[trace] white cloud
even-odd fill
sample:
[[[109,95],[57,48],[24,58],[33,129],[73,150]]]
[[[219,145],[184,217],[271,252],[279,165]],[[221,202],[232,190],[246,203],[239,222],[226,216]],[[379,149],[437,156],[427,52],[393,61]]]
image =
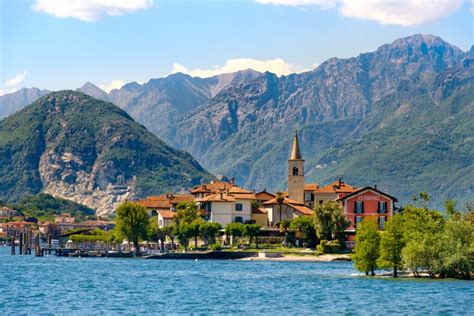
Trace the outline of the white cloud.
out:
[[[61,18],[73,18],[89,22],[96,21],[105,15],[114,16],[132,12],[137,10],[150,8],[153,4],[153,0],[37,0],[33,6],[34,10],[40,11]]]
[[[323,8],[330,8],[335,6],[336,2],[336,0],[254,0],[257,2],[263,4],[269,4],[287,6],[296,6],[313,5],[317,5],[322,7]]]
[[[345,16],[369,20],[374,20],[382,24],[393,24],[405,26],[410,26],[424,23],[435,20],[448,15],[459,9],[463,2],[463,0],[373,0],[342,0],[339,12]]]
[[[333,0],[254,0],[256,2],[264,4],[268,4],[292,6],[318,5],[324,8],[337,8],[338,12],[344,16],[368,20],[373,20],[383,24],[390,24],[406,26],[410,26],[429,22],[451,14],[462,6],[464,0]]]
[[[104,85],[100,85],[100,88],[108,93],[112,90],[115,89],[119,89],[127,83],[121,80],[114,80],[109,83]]]
[[[5,86],[11,88],[16,86],[26,79],[27,71],[23,71],[23,72],[17,74],[12,78],[6,80],[5,82]]]
[[[0,96],[6,94],[12,93],[18,90],[18,85],[25,80],[27,74],[27,70],[17,74],[13,77],[9,79],[7,79],[4,83],[4,88],[0,90]]]
[[[279,76],[301,71],[299,69],[279,58],[268,60],[259,60],[248,58],[237,58],[235,59],[230,59],[226,61],[225,65],[221,66],[216,66],[211,69],[190,69],[180,64],[176,63],[173,64],[173,69],[171,73],[175,73],[179,72],[202,78],[206,78],[225,73],[230,73],[242,70],[251,69],[262,72],[269,71]]]

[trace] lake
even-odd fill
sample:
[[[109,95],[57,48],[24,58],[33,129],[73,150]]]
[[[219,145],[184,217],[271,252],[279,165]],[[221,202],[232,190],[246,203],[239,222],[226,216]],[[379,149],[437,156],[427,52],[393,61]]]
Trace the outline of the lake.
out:
[[[474,282],[455,280],[427,280],[376,278],[360,276],[349,262],[322,263],[296,262],[217,261],[117,259],[103,258],[69,258],[50,256],[41,257],[10,255],[10,248],[0,246],[0,314],[103,314],[176,313],[285,314],[422,314],[474,314]]]

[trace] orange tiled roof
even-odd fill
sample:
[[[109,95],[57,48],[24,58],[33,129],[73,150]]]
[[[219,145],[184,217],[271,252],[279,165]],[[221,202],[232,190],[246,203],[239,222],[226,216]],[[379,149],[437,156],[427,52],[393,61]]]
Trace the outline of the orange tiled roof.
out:
[[[166,219],[170,219],[174,217],[176,214],[176,212],[161,210],[163,211],[159,211],[160,216]]]
[[[304,215],[312,215],[313,213],[313,212],[309,207],[302,205],[295,205],[291,204],[291,206],[299,212],[303,214]]]
[[[259,192],[255,195],[257,200],[269,200],[274,198],[275,196],[275,195],[265,191],[260,191],[262,192]]]
[[[228,182],[218,181],[213,181],[211,182],[197,187],[190,191],[192,194],[203,193],[217,193],[221,190],[226,190],[231,188],[232,184]]]
[[[358,190],[357,188],[339,180],[337,180],[329,184],[314,191],[314,192],[319,193],[350,193],[354,192]]]
[[[252,212],[254,214],[267,214],[268,212],[265,208],[261,207],[260,207],[256,209],[253,209]]]
[[[165,209],[169,209],[173,205],[186,201],[190,202],[194,201],[194,197],[192,195],[182,194],[176,195],[166,195],[154,196],[150,196],[145,199],[137,201],[137,203],[147,208]]]
[[[304,190],[307,191],[314,191],[318,189],[319,187],[319,185],[315,183],[305,183],[304,186]]]
[[[232,195],[231,195],[224,193],[219,193],[210,195],[200,198],[196,199],[196,202],[232,202],[236,201],[236,198]]]
[[[292,204],[303,205],[303,204],[297,201],[290,199],[286,197],[284,197],[282,203],[283,204]],[[273,198],[275,199],[272,199],[263,203],[265,205],[279,204],[277,198]]]

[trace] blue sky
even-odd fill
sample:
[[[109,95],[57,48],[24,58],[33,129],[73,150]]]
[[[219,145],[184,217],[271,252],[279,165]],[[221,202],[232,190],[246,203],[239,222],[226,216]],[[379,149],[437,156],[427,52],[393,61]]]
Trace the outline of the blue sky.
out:
[[[78,88],[87,80],[107,89],[132,81],[143,82],[178,71],[204,76],[251,67],[283,74],[311,69],[330,57],[350,57],[372,50],[397,38],[419,33],[435,34],[464,50],[468,50],[473,43],[473,3],[469,0],[247,0],[236,1],[148,0],[0,0],[0,93],[8,93],[25,86],[54,90]]]

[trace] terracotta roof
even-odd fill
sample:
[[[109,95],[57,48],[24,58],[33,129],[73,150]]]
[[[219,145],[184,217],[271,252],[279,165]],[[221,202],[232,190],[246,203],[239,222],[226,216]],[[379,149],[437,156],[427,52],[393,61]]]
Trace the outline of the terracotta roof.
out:
[[[194,195],[188,195],[182,194],[184,195],[166,195],[154,196],[150,196],[145,199],[137,201],[137,203],[147,208],[166,209],[170,209],[171,205],[174,205],[186,201],[190,202],[194,201]]]
[[[267,214],[268,212],[265,208],[261,207],[260,207],[256,209],[253,209],[252,212],[254,214]]]
[[[235,199],[240,200],[256,200],[256,198],[255,194],[251,193],[247,194],[228,194],[234,196]]]
[[[318,189],[319,187],[319,185],[315,183],[305,183],[304,186],[304,190],[307,191],[314,191]]]
[[[303,204],[297,201],[284,197],[282,203],[283,204],[292,204],[303,205]],[[273,198],[275,199],[272,199],[263,203],[265,205],[279,204],[277,198]]]
[[[218,181],[213,181],[210,183],[201,185],[195,188],[190,191],[192,194],[203,193],[217,193],[221,190],[231,189],[232,185],[232,184],[228,182]]]
[[[346,183],[341,180],[337,180],[333,182],[316,190],[314,190],[314,192],[319,193],[351,193],[358,190],[357,188]]]
[[[236,199],[233,195],[229,195],[225,193],[216,193],[218,194],[214,194],[206,196],[201,198],[197,198],[196,201],[197,202],[232,202],[236,201]]]
[[[381,195],[383,195],[391,199],[395,202],[398,202],[398,199],[383,192],[377,189],[370,187],[364,187],[349,194],[345,196],[338,199],[336,200],[344,200],[348,198],[356,195],[361,193],[365,191],[373,191]]]
[[[170,219],[174,217],[176,214],[176,212],[162,210],[160,211],[159,212],[160,216],[166,219]]]
[[[231,187],[228,191],[229,193],[234,194],[244,194],[242,193],[250,194],[254,194],[250,191],[249,191],[237,186],[235,186]]]
[[[266,190],[259,192],[255,195],[257,200],[269,200],[274,198],[275,196],[275,195],[265,191]]]
[[[303,214],[304,215],[312,215],[313,213],[313,212],[309,207],[302,205],[295,205],[291,204],[291,206],[299,212]]]
[[[11,228],[21,228],[32,225],[34,223],[26,222],[9,222],[5,223],[0,223],[0,227]]]

